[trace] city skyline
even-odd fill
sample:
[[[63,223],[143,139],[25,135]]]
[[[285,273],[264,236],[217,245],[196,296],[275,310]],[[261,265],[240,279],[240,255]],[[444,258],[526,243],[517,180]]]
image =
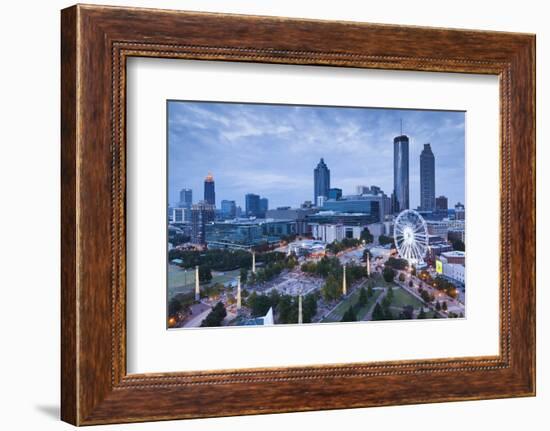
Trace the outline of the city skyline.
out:
[[[410,208],[416,208],[420,203],[420,186],[419,157],[425,143],[430,143],[436,158],[436,194],[448,196],[450,207],[457,202],[464,202],[464,112],[446,111],[424,111],[392,109],[321,107],[170,101],[168,106],[169,184],[169,204],[177,205],[181,188],[193,189],[194,204],[201,198],[205,175],[212,173],[216,184],[217,208],[223,200],[233,200],[244,210],[246,194],[252,193],[268,197],[270,209],[280,206],[296,207],[307,200],[312,200],[313,169],[323,158],[331,172],[330,187],[343,189],[343,195],[354,194],[358,185],[378,185],[389,196],[393,190],[393,141],[400,133],[401,119],[404,125],[403,134],[409,137],[409,158]]]

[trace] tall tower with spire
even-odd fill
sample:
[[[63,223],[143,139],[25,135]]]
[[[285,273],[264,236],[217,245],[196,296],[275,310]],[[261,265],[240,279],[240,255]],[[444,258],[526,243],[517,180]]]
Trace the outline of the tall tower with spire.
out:
[[[324,197],[325,200],[328,199],[330,186],[330,171],[325,163],[323,158],[321,158],[317,166],[314,170],[314,205],[318,205],[319,197]]]
[[[402,134],[394,138],[394,175],[393,206],[393,211],[394,213],[409,209],[409,140],[408,136]]]
[[[213,176],[210,172],[209,172],[204,181],[204,201],[209,204],[215,206],[215,184]]]

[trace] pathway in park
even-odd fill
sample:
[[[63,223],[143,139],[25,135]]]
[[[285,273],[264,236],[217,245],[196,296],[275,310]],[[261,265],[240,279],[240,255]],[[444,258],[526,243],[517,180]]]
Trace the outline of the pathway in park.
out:
[[[386,296],[388,292],[389,289],[384,289],[384,290],[377,299],[363,318],[362,321],[368,321],[372,320],[372,316],[374,309],[376,305],[381,303]],[[374,288],[377,289],[379,288]]]

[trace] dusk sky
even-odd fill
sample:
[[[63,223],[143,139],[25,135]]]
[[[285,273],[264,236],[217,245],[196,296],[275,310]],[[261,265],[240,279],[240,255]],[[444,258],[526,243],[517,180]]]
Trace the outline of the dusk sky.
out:
[[[378,185],[389,197],[393,189],[393,138],[400,134],[400,120],[403,120],[403,134],[409,136],[410,203],[412,208],[419,206],[419,157],[424,143],[430,143],[435,156],[436,196],[443,195],[449,197],[449,207],[453,207],[458,201],[464,203],[465,175],[465,112],[360,108],[320,107],[300,106],[170,101],[168,105],[168,182],[169,204],[178,205],[180,188],[193,189],[193,203],[203,199],[203,180],[210,171],[215,181],[217,208],[222,199],[233,200],[244,209],[244,195],[253,192],[269,199],[269,207],[288,206],[296,207],[306,200],[313,200],[313,171],[322,156],[331,172],[331,187],[343,188],[343,194],[354,194],[357,185]]]

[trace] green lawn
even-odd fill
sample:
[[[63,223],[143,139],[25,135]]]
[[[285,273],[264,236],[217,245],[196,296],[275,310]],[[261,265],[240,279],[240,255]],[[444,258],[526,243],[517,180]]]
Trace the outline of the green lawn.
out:
[[[351,307],[355,306],[359,299],[360,292],[360,288],[357,288],[345,299],[341,302],[338,305],[329,315],[320,321],[324,323],[329,322],[340,322],[345,312]],[[357,314],[357,319],[360,321],[374,303],[380,294],[381,294],[382,290],[374,290],[372,297],[368,299],[367,304],[360,309]]]
[[[194,280],[195,276],[194,269],[185,270],[179,266],[170,264],[168,267],[168,286],[170,290],[177,288],[177,290],[186,290],[194,288]]]
[[[381,274],[374,272],[373,271],[370,279],[373,283],[373,287],[392,287],[394,288],[398,287],[393,281],[389,282],[385,281]]]
[[[382,293],[382,290],[374,290],[373,293],[372,297],[368,299],[367,304],[359,309],[356,315],[358,321],[363,319],[364,317],[378,298]]]
[[[415,310],[423,306],[426,310],[428,308],[418,299],[412,295],[402,288],[393,288],[394,297],[392,301],[391,306],[401,308],[407,305],[411,305]]]
[[[195,274],[194,269],[188,269],[187,271],[176,265],[169,265],[168,270],[168,296],[170,298],[177,293],[186,293],[194,290],[195,284]],[[227,271],[223,273],[219,273],[215,271],[212,271],[213,278],[206,286],[221,282],[223,284],[235,279],[240,273],[240,269],[231,271]]]

